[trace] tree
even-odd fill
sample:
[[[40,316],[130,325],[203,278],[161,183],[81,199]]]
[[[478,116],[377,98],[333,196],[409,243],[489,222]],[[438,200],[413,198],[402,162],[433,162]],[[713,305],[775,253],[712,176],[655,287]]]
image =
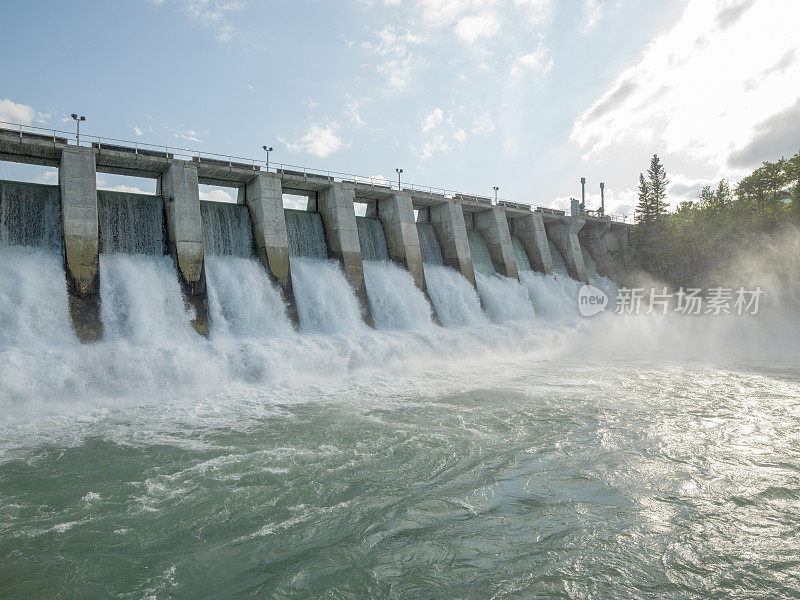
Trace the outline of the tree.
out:
[[[653,219],[657,220],[666,215],[668,205],[666,202],[666,190],[668,183],[666,172],[657,155],[653,154],[648,172],[649,188]]]
[[[650,191],[648,182],[645,180],[644,175],[640,173],[639,188],[639,201],[636,210],[636,218],[639,223],[649,223],[652,221],[653,215]]]

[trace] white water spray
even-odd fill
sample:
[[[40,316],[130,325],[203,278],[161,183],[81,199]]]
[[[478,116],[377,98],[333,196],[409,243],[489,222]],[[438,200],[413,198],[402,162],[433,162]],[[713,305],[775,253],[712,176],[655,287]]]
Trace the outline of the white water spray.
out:
[[[446,327],[475,326],[484,326],[488,324],[486,317],[481,309],[480,302],[473,286],[459,273],[452,268],[431,264],[424,264],[428,292],[440,322]]]
[[[412,277],[406,270],[391,262],[381,261],[363,261],[363,267],[368,298],[376,329],[418,329],[432,325],[430,305],[422,292],[415,284]]]
[[[505,323],[511,321],[530,320],[534,318],[534,308],[530,301],[528,291],[519,281],[496,274],[488,275],[476,271],[475,275],[477,288],[489,318],[496,323]]]
[[[307,332],[338,333],[355,332],[364,327],[357,299],[340,266],[336,261],[331,261],[292,256],[291,267],[293,287],[301,329]]]

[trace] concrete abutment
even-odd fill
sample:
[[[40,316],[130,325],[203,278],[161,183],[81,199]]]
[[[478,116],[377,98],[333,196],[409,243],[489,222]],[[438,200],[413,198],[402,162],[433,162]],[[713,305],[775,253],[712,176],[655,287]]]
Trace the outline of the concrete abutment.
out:
[[[481,233],[489,250],[496,271],[507,278],[519,279],[518,271],[505,210],[499,206],[494,206],[489,210],[473,213],[473,221],[475,229]]]
[[[511,234],[517,237],[522,243],[532,268],[540,273],[553,274],[553,262],[542,215],[536,211],[529,214],[509,218]]]

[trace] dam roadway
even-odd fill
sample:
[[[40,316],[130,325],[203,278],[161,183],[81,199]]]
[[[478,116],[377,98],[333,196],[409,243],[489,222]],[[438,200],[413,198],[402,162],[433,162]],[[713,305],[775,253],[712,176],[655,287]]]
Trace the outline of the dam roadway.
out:
[[[238,189],[237,203],[247,207],[251,223],[254,253],[284,295],[291,316],[296,320],[283,199],[283,193],[308,197],[307,210],[320,214],[330,258],[339,262],[360,303],[363,321],[372,324],[364,277],[363,260],[355,213],[355,203],[366,204],[366,216],[381,220],[390,259],[410,273],[417,287],[427,294],[417,223],[430,223],[438,239],[444,265],[453,268],[475,287],[476,277],[467,231],[477,231],[486,243],[494,273],[514,280],[520,277],[511,237],[520,242],[532,269],[549,275],[555,269],[551,248],[556,247],[571,278],[586,283],[588,279],[582,248],[588,252],[600,276],[614,276],[622,267],[618,259],[627,251],[630,225],[609,216],[597,217],[580,212],[575,201],[571,213],[505,201],[493,203],[491,198],[411,185],[401,187],[381,180],[265,163],[197,153],[166,147],[145,146],[84,136],[84,145],[77,145],[69,134],[31,132],[20,126],[18,130],[0,129],[0,160],[58,168],[65,264],[73,323],[80,338],[88,342],[102,336],[99,314],[99,251],[96,173],[105,173],[157,180],[157,195],[162,197],[167,228],[168,253],[173,257],[187,304],[195,309],[194,329],[208,336],[208,304],[205,277],[202,219],[198,186],[204,184]]]

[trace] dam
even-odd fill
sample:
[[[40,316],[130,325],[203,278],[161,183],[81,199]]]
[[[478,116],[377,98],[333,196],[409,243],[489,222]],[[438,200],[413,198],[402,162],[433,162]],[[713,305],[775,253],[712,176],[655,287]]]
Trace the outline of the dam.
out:
[[[474,327],[570,312],[580,284],[620,278],[631,226],[610,217],[554,210],[476,196],[327,173],[189,155],[98,141],[80,147],[64,137],[20,131],[0,130],[0,160],[58,167],[58,186],[0,181],[0,252],[24,248],[47,256],[50,273],[61,271],[70,323],[80,341],[89,342],[109,337],[137,340],[156,331],[176,337],[235,335],[242,337],[267,335],[289,329],[334,334],[367,328],[382,330],[422,330],[433,326]],[[97,190],[98,172],[155,179],[156,195]],[[202,183],[238,189],[236,204],[199,200]],[[305,210],[285,208],[283,194],[307,198]],[[362,205],[365,216],[357,216],[356,206]]]

